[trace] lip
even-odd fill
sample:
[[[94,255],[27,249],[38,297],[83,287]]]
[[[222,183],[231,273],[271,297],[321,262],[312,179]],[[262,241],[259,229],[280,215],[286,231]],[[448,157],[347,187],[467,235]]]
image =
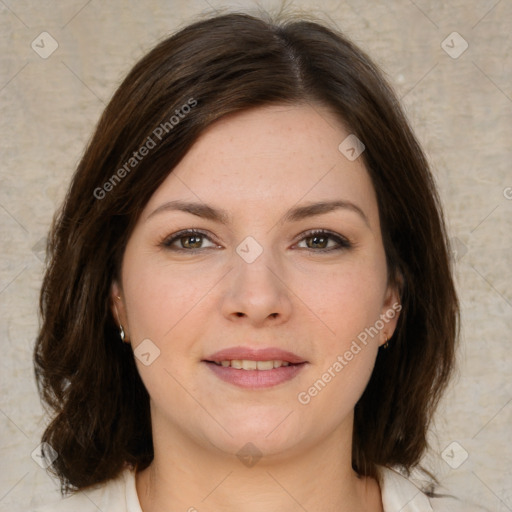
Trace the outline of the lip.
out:
[[[253,349],[245,347],[232,347],[217,352],[207,357],[203,361],[217,377],[225,382],[247,389],[261,389],[268,388],[283,383],[292,379],[305,367],[308,362],[299,356],[291,352],[272,347],[261,349]],[[246,370],[220,366],[214,363],[219,363],[224,360],[250,360],[254,361],[279,360],[290,362],[290,366],[283,366],[269,370]]]
[[[306,360],[291,352],[280,349],[276,347],[271,347],[260,349],[254,349],[246,347],[238,346],[221,350],[205,358],[204,361],[220,362],[224,360],[250,360],[254,361],[277,360],[287,361],[292,364],[299,364],[307,362]],[[244,370],[248,372],[252,370]]]

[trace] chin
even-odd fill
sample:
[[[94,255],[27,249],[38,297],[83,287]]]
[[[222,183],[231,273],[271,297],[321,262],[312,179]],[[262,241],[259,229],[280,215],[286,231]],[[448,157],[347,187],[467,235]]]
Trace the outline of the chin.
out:
[[[257,453],[267,455],[277,455],[290,450],[299,442],[297,425],[295,423],[298,418],[293,418],[293,413],[287,418],[288,410],[285,414],[281,409],[280,414],[272,413],[266,415],[260,411],[257,415],[245,414],[235,419],[219,421],[226,426],[227,433],[224,429],[217,429],[204,434],[214,446],[223,452],[235,455],[239,455],[240,450],[249,452],[253,450]]]

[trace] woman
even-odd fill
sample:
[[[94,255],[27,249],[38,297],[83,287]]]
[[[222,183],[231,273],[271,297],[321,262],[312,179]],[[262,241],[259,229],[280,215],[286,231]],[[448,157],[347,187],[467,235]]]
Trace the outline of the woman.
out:
[[[417,465],[427,446],[426,431],[453,368],[459,316],[440,202],[424,156],[390,88],[369,58],[341,35],[315,22],[293,21],[280,22],[231,13],[194,23],[157,46],[134,67],[110,102],[79,165],[49,242],[50,263],[41,290],[42,325],[35,351],[36,374],[41,395],[55,413],[43,437],[45,452],[64,492],[74,494],[49,510],[122,510],[152,512],[158,510],[331,510],[342,511],[457,510],[457,499],[421,492],[404,475]]]

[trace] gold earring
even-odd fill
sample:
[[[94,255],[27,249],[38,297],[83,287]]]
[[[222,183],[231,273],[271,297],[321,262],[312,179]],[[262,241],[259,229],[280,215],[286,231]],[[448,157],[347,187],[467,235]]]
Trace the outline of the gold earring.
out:
[[[385,343],[383,345],[383,349],[387,349],[389,346],[388,340],[389,340],[388,336],[386,334]]]

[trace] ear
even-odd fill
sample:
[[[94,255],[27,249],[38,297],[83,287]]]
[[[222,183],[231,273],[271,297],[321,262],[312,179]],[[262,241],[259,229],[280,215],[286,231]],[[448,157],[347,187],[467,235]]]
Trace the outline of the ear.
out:
[[[123,293],[121,288],[117,281],[113,281],[111,288],[110,299],[111,311],[115,321],[120,330],[122,329],[125,334],[124,342],[129,342],[128,320],[127,319],[126,310]]]
[[[385,295],[380,317],[384,324],[384,326],[381,330],[380,335],[381,339],[380,340],[379,345],[384,345],[393,335],[396,329],[401,309],[402,311],[401,296],[401,292],[403,288],[403,279],[401,275],[399,275],[394,283],[389,282]]]

